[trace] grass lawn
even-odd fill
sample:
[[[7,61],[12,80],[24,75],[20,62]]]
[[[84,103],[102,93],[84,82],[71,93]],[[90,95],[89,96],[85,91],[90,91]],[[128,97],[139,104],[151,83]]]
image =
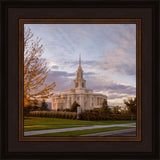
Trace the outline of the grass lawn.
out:
[[[136,123],[136,121],[130,121],[132,120],[124,121],[93,121],[77,120],[65,119],[49,118],[33,117],[29,117],[24,119],[24,131],[29,131],[40,130],[55,129],[66,128],[70,128],[83,126],[100,125],[106,125],[119,124],[132,123]]]
[[[92,129],[82,130],[72,131],[66,132],[54,133],[44,134],[31,136],[34,137],[46,137],[44,136],[50,137],[54,136],[55,137],[68,137],[72,136],[71,137],[75,136],[79,136],[88,134],[97,133],[112,131],[118,130],[129,129],[134,128],[132,127],[112,127],[108,128],[104,128]]]
[[[78,127],[82,127],[86,125],[64,125],[66,126],[62,125],[31,125],[29,126],[24,126],[24,131],[30,131],[43,130],[54,129],[69,128]]]

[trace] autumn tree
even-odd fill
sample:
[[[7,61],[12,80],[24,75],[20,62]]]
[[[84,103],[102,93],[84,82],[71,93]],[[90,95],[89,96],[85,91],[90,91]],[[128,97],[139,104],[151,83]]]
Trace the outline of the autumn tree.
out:
[[[52,91],[53,90],[55,86],[55,82],[51,83],[52,84],[47,84],[46,81],[47,75],[48,77],[49,70],[47,67],[47,63],[45,59],[42,58],[42,55],[44,51],[44,47],[41,43],[41,39],[39,37],[35,37],[30,28],[25,28],[24,31],[24,106],[31,105],[35,99],[38,99],[38,101],[42,101],[42,100],[47,98],[53,94]]]
[[[136,114],[137,110],[137,106],[136,101],[137,103],[136,98],[135,96],[135,98],[131,99],[133,98],[128,98],[128,100],[124,100],[124,104],[125,104],[127,108],[129,113]]]

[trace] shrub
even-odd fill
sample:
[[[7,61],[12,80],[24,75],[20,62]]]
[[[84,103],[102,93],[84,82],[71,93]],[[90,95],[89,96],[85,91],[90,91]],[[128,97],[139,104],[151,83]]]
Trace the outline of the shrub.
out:
[[[67,109],[62,110],[65,112],[71,112],[71,110],[67,108]]]
[[[99,108],[95,108],[94,107],[93,112],[100,112],[101,109]]]

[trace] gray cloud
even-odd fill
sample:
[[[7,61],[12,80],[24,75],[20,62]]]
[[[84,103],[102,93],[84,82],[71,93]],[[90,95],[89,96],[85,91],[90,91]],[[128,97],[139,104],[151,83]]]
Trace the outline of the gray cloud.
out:
[[[83,67],[83,65],[93,66],[91,67],[99,65],[97,62],[98,61],[93,60],[95,61],[88,60],[84,61],[82,60],[81,62]],[[77,60],[75,61],[64,61],[63,64],[65,65],[76,66],[77,65],[78,67],[79,61]]]
[[[83,75],[88,76],[95,75],[95,73],[93,72],[84,72]]]
[[[110,94],[115,93],[124,94],[135,95],[136,93],[136,88],[132,86],[128,86],[116,84],[113,84],[109,86],[105,86],[108,91]]]
[[[112,64],[114,63],[110,64],[112,63],[107,61],[105,62],[103,62],[103,69],[106,70],[111,70],[115,73],[117,74],[132,75],[136,75],[136,65],[132,64],[129,64],[129,62],[125,64],[121,63],[123,64]]]
[[[68,78],[66,77],[70,77],[75,76],[76,78],[76,72],[74,73],[70,73],[63,71],[51,71],[50,74],[51,75],[55,77],[63,77],[61,76]],[[96,73],[92,72],[84,72],[84,75],[93,75]]]
[[[47,83],[49,83],[56,82],[56,86],[53,92],[64,92],[66,89],[71,88],[72,88],[73,84],[73,79],[71,78],[73,75],[72,73],[68,73],[63,71],[50,71],[48,76],[47,79]]]
[[[76,72],[74,73],[70,73],[63,71],[50,71],[48,76],[47,79],[47,83],[51,83],[55,81],[56,82],[56,86],[55,90],[59,92],[64,92],[66,89],[74,87],[73,86],[73,81],[76,77]],[[92,72],[87,72],[83,74],[87,76],[91,75],[93,75],[96,73]]]
[[[112,74],[116,74],[131,75],[136,75],[136,54],[132,52],[128,52],[127,50],[121,48],[119,49],[111,50],[111,51],[104,54],[104,58],[98,61],[100,66],[105,70],[113,71],[112,72]]]
[[[58,69],[60,67],[56,65],[55,65],[50,68],[54,69]]]
[[[136,95],[136,88],[132,86],[120,84],[118,84],[111,80],[109,80],[105,82],[101,81],[97,79],[95,78],[97,77],[86,77],[86,81],[88,88],[94,89],[95,91],[99,92],[101,91],[108,92],[109,95],[119,94],[120,96],[120,94],[131,95]],[[99,81],[99,83],[96,82]]]
[[[50,74],[51,75],[54,77],[67,77],[65,78],[70,77],[75,75],[75,73],[70,73],[63,71],[51,71]]]
[[[111,94],[113,95],[109,95],[108,98],[109,100],[118,98],[122,98],[128,95],[115,94]]]
[[[128,75],[136,75],[136,66],[132,65],[132,66],[126,64],[122,64],[120,65],[115,68],[118,73],[122,73]]]

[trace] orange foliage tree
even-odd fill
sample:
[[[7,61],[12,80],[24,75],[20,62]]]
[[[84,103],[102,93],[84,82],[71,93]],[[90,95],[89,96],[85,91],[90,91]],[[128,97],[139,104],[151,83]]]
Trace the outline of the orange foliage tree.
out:
[[[43,51],[44,53],[44,48],[42,44],[41,45],[41,40],[39,37],[35,37],[30,28],[28,28],[28,27],[24,29],[24,106],[26,106],[30,104],[32,104],[35,99],[41,101],[47,98],[53,94],[52,91],[53,90],[55,86],[55,82],[54,82],[50,84],[46,84],[46,81],[45,81],[48,75],[49,71],[49,70],[47,67],[47,62],[42,57]]]

